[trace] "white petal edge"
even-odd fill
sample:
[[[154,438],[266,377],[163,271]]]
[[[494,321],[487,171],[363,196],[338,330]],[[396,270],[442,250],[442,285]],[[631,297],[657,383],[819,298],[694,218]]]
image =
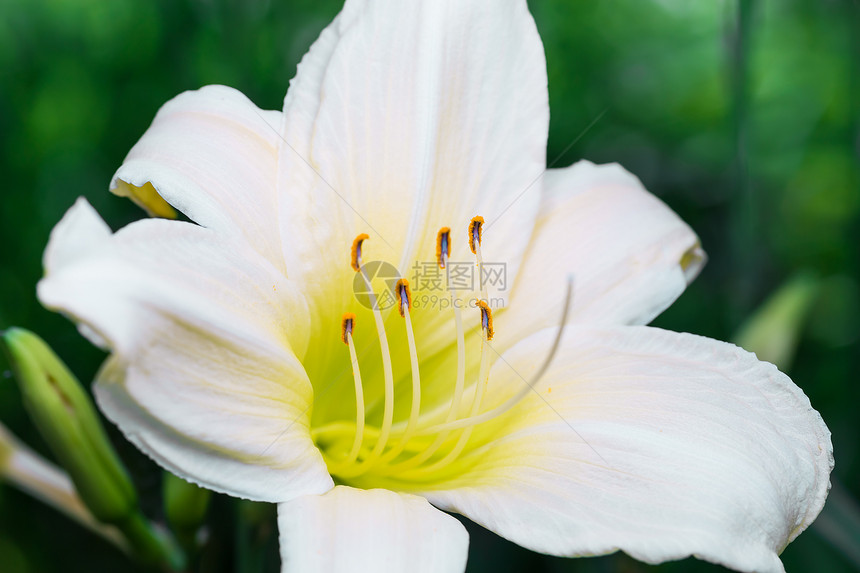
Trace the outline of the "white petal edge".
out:
[[[128,196],[153,214],[162,214],[158,196],[199,224],[245,241],[283,272],[283,261],[277,215],[277,150],[280,140],[281,112],[260,110],[240,92],[229,87],[214,85],[180,94],[162,106],[148,129],[130,151],[111,181],[111,190],[118,195]]]
[[[85,201],[79,201],[55,228],[45,255],[46,275],[38,287],[39,299],[49,308],[66,313],[93,333],[113,354],[100,375],[95,392],[104,411],[132,441],[173,472],[217,491],[264,501],[283,501],[299,495],[323,492],[333,485],[318,451],[312,443],[307,426],[312,398],[310,382],[290,347],[306,345],[307,310],[295,287],[250,248],[239,249],[212,230],[177,221],[147,220],[135,223],[110,236],[103,222]]]
[[[266,452],[256,460],[250,461],[227,450],[214,447],[210,444],[191,438],[159,420],[136,401],[124,385],[125,369],[108,359],[99,372],[93,389],[98,406],[107,417],[118,426],[125,437],[161,467],[199,486],[235,497],[274,503],[301,495],[325,492],[333,486],[331,479],[312,466],[306,471],[278,462],[276,456],[266,457]]]
[[[500,332],[507,330],[525,334],[558,324],[568,278],[574,281],[573,304],[569,320],[573,323],[602,324],[646,324],[669,306],[695,277],[706,260],[695,233],[665,204],[646,190],[638,179],[617,164],[597,165],[587,161],[581,161],[567,168],[550,170],[546,174],[540,215],[508,308],[497,317]]]
[[[800,389],[774,366],[733,345],[693,335],[638,326],[597,328],[567,327],[559,354],[540,383],[517,408],[476,432],[476,441],[486,445],[473,451],[475,466],[417,492],[442,509],[458,512],[514,542],[538,552],[564,556],[598,555],[621,550],[649,564],[693,556],[742,571],[783,572],[778,553],[816,518],[826,498],[833,461],[829,430]],[[536,359],[549,345],[555,333],[549,330],[536,334],[510,350],[493,368],[490,387],[497,389],[490,403],[521,387],[537,369]]]
[[[278,519],[283,571],[289,573],[400,573],[404,571],[419,573],[459,573],[465,571],[468,549],[468,534],[460,522],[433,507],[422,497],[380,489],[364,490],[339,485],[321,496],[306,496],[278,505]]]

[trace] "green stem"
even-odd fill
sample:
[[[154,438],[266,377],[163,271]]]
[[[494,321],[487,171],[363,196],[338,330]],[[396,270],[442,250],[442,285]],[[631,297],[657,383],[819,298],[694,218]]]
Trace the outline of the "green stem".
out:
[[[274,519],[274,506],[270,504],[241,500],[237,502],[236,549],[236,561],[235,572],[240,573],[257,573],[264,570],[267,560],[269,547],[273,537],[277,536],[277,530],[273,523]]]
[[[754,8],[754,0],[738,0],[737,10],[733,33],[731,78],[733,125],[733,138],[735,143],[734,174],[736,190],[734,201],[733,226],[734,232],[733,256],[735,263],[734,289],[738,303],[736,310],[740,316],[745,316],[752,304],[759,268],[756,263],[758,238],[757,228],[758,212],[749,172],[749,56],[751,45],[751,25]]]
[[[117,526],[129,542],[133,552],[145,566],[168,571],[181,571],[185,566],[185,556],[176,543],[165,530],[159,530],[138,511]]]
[[[0,424],[0,476],[19,489],[59,511],[86,528],[112,543],[126,554],[129,550],[128,544],[114,527],[98,523],[78,496],[72,483],[67,474],[19,441],[10,433],[4,425]]]

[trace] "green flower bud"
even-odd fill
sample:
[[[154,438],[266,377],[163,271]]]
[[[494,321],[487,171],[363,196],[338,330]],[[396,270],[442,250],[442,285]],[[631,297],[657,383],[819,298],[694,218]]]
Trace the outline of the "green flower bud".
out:
[[[203,525],[211,495],[210,491],[188,482],[170,473],[165,472],[163,482],[163,488],[165,511],[170,526],[186,547],[193,547],[197,531]]]
[[[22,392],[24,403],[34,423],[58,460],[70,476],[81,499],[96,518],[103,523],[118,524],[127,520],[137,511],[137,495],[129,477],[108,440],[91,399],[74,376],[43,340],[31,332],[16,327],[3,333],[3,345]]]

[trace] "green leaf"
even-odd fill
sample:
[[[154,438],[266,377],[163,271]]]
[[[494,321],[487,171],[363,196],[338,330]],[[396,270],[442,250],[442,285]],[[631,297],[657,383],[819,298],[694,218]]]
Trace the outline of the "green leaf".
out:
[[[773,363],[784,371],[789,369],[794,357],[800,333],[806,322],[810,309],[816,298],[820,283],[819,279],[813,275],[803,272],[794,276],[781,287],[760,307],[748,318],[735,335],[734,342],[743,348],[756,353],[759,359]]]

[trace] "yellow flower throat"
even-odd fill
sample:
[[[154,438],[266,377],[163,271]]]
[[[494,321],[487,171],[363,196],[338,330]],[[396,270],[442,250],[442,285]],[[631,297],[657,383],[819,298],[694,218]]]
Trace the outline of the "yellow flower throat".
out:
[[[361,262],[363,243],[369,236],[361,233],[352,243],[351,266],[364,282],[369,294],[381,356],[384,381],[384,398],[381,422],[378,426],[367,424],[363,387],[356,346],[353,339],[357,329],[356,316],[346,312],[342,318],[341,338],[348,348],[354,382],[356,410],[354,421],[336,421],[312,428],[312,437],[322,452],[330,473],[341,482],[362,485],[400,484],[408,490],[409,485],[425,487],[442,478],[456,475],[476,461],[474,453],[466,450],[476,426],[501,416],[526,396],[546,370],[557,349],[562,331],[560,327],[549,354],[534,379],[505,401],[493,407],[481,409],[489,381],[491,354],[496,351],[489,344],[494,335],[493,318],[485,286],[481,284],[481,299],[474,304],[480,310],[481,346],[477,378],[466,386],[466,337],[460,305],[456,303],[457,292],[451,287],[448,264],[451,248],[450,228],[444,227],[437,233],[436,256],[439,267],[446,271],[446,278],[456,330],[457,369],[451,401],[444,411],[421,412],[421,378],[411,315],[412,295],[408,280],[398,279],[395,289],[398,310],[404,322],[410,358],[412,383],[408,418],[394,422],[395,399],[405,399],[406,395],[395,396],[391,357],[385,325],[368,276]],[[468,226],[469,245],[481,273],[483,265],[481,245],[483,218],[475,216]],[[569,285],[562,320],[563,325],[568,312],[571,298]]]

